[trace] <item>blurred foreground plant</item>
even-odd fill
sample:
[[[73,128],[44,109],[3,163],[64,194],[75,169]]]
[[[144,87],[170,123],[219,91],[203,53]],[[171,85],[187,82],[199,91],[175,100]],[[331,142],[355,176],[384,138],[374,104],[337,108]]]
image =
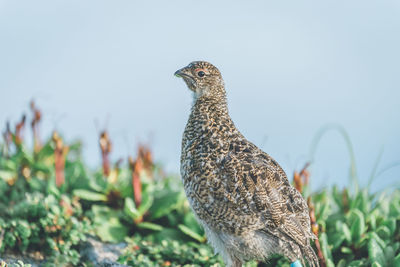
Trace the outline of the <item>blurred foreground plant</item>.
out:
[[[140,238],[133,238],[128,240],[129,245],[124,255],[120,257],[118,261],[122,264],[139,267],[156,266],[221,266],[222,262],[220,258],[214,254],[210,246],[204,244],[188,243],[184,243],[174,240],[163,240],[160,242],[153,242],[153,241]]]
[[[49,264],[60,266],[67,264],[76,265],[81,261],[77,244],[86,239],[85,233],[93,233],[104,241],[117,242],[126,241],[129,245],[119,262],[135,266],[178,266],[186,264],[190,266],[219,266],[220,260],[205,243],[206,238],[189,207],[179,176],[165,176],[160,167],[153,162],[151,150],[145,146],[139,146],[136,155],[124,165],[122,160],[112,163],[109,158],[111,140],[109,135],[101,135],[103,165],[96,170],[88,170],[82,159],[80,142],[67,142],[57,133],[42,144],[38,137],[39,115],[34,113],[34,138],[38,138],[37,145],[30,150],[24,141],[25,115],[17,124],[13,132],[8,122],[3,133],[4,142],[0,144],[0,253],[7,251],[39,251]],[[333,266],[400,266],[400,190],[396,188],[382,192],[372,193],[367,188],[361,188],[352,175],[352,186],[341,189],[335,186],[312,194],[310,188],[310,174],[306,167],[294,174],[293,181],[295,186],[309,202],[311,222],[314,233],[318,235],[317,251],[322,265]],[[277,256],[262,266],[289,266],[289,262]],[[350,174],[356,175],[353,158]],[[257,266],[253,262],[245,266]]]

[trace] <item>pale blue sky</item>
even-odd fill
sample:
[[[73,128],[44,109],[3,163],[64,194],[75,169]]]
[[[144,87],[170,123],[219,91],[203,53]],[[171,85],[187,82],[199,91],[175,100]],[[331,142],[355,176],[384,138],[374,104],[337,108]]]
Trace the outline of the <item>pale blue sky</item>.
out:
[[[23,110],[27,111],[29,100],[33,97],[44,112],[42,133],[47,136],[55,127],[69,140],[81,138],[85,145],[84,151],[86,160],[93,166],[99,163],[97,132],[94,121],[98,119],[100,127],[107,125],[114,144],[113,158],[125,157],[128,153],[133,154],[137,141],[151,140],[156,160],[163,162],[169,171],[178,172],[181,136],[189,114],[192,97],[182,81],[173,76],[174,71],[194,60],[206,60],[216,65],[222,72],[227,88],[228,102],[232,118],[246,137],[278,160],[291,177],[294,168],[300,168],[308,157],[312,138],[323,125],[334,123],[342,125],[348,132],[353,143],[361,180],[365,184],[380,152],[384,147],[381,168],[400,159],[400,2],[396,0],[364,1],[101,1],[0,1],[0,126],[8,120],[14,125]],[[316,188],[333,183],[346,184],[349,160],[344,142],[336,132],[330,132],[322,140],[312,169],[312,179]],[[374,185],[381,187],[399,181],[399,167],[379,176]]]

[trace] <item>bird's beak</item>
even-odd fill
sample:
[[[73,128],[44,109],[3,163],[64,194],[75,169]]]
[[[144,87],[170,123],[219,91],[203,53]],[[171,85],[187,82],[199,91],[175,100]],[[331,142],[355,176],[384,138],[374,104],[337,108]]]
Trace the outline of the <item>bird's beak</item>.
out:
[[[196,85],[196,81],[195,80],[192,76],[188,67],[184,67],[176,71],[174,74],[176,77],[183,78],[183,79],[187,85],[191,90],[195,90]]]
[[[181,77],[186,75],[187,77],[187,74],[185,72],[185,68],[184,68],[177,70],[174,74],[176,77],[183,78]]]
[[[185,68],[182,68],[176,71],[174,74],[176,77],[183,78],[185,77],[193,79],[191,75],[190,71],[187,67],[183,67]]]
[[[180,69],[178,70],[174,73],[174,77],[175,76],[180,78],[182,75],[182,70]]]

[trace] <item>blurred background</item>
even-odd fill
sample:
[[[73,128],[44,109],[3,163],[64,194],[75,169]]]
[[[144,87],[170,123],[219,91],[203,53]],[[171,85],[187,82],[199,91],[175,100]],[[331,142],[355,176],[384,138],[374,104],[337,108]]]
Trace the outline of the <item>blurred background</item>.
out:
[[[190,111],[192,96],[182,81],[172,75],[176,70],[195,60],[206,60],[217,66],[222,72],[226,86],[230,113],[236,125],[246,137],[276,159],[289,175],[312,158],[311,172],[312,186],[316,189],[332,184],[348,185],[350,162],[349,146],[336,127],[328,131],[320,138],[313,158],[311,151],[317,135],[328,125],[338,125],[346,130],[353,148],[358,175],[362,185],[366,185],[377,162],[373,187],[377,190],[399,182],[400,152],[400,2],[393,0],[369,1],[247,1],[152,1],[0,1],[0,123],[2,130],[8,120],[13,128],[23,113],[29,111],[29,102],[34,99],[43,112],[42,137],[50,135],[53,129],[60,131],[67,140],[79,139],[83,140],[85,160],[93,167],[100,166],[98,135],[105,127],[109,131],[113,144],[112,158],[116,160],[134,152],[138,142],[151,144],[156,161],[163,163],[169,172],[178,173],[181,137]]]

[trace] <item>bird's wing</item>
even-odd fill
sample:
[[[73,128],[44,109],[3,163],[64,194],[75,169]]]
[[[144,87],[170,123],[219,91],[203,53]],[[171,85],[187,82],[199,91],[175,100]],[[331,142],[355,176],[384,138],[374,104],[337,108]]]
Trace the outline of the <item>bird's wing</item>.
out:
[[[284,171],[273,159],[250,142],[244,141],[231,145],[232,151],[227,155],[233,159],[227,161],[221,169],[223,173],[231,173],[230,177],[236,176],[236,180],[241,180],[240,184],[247,185],[241,187],[242,195],[248,195],[247,202],[251,208],[254,217],[261,218],[262,228],[258,229],[259,232],[263,232],[276,237],[282,242],[282,248],[285,256],[297,258],[298,256],[304,264],[303,256],[311,266],[318,266],[318,260],[310,244],[310,239],[316,239],[311,231],[309,214],[307,205],[301,194],[290,184]]]
[[[264,224],[270,231],[277,231],[289,236],[299,244],[305,245],[309,243],[309,238],[312,237],[307,204],[301,195],[295,188],[291,186],[283,169],[268,155],[249,142],[242,142],[237,144],[238,150],[233,144],[233,151],[239,151],[231,154],[231,157],[236,158],[231,166],[227,165],[224,169],[235,169],[243,183],[249,184],[241,189],[251,196],[250,203],[254,203],[251,207],[255,216],[261,217]]]
[[[299,192],[289,184],[287,177],[281,167],[268,155],[249,142],[231,143],[228,154],[220,161],[206,164],[215,164],[212,169],[216,171],[205,179],[200,179],[191,192],[190,198],[195,199],[192,203],[193,208],[200,218],[208,222],[215,228],[236,233],[244,231],[266,229],[270,234],[277,235],[281,234],[286,235],[299,244],[304,245],[309,244],[309,238],[314,237],[311,233],[307,205]]]

